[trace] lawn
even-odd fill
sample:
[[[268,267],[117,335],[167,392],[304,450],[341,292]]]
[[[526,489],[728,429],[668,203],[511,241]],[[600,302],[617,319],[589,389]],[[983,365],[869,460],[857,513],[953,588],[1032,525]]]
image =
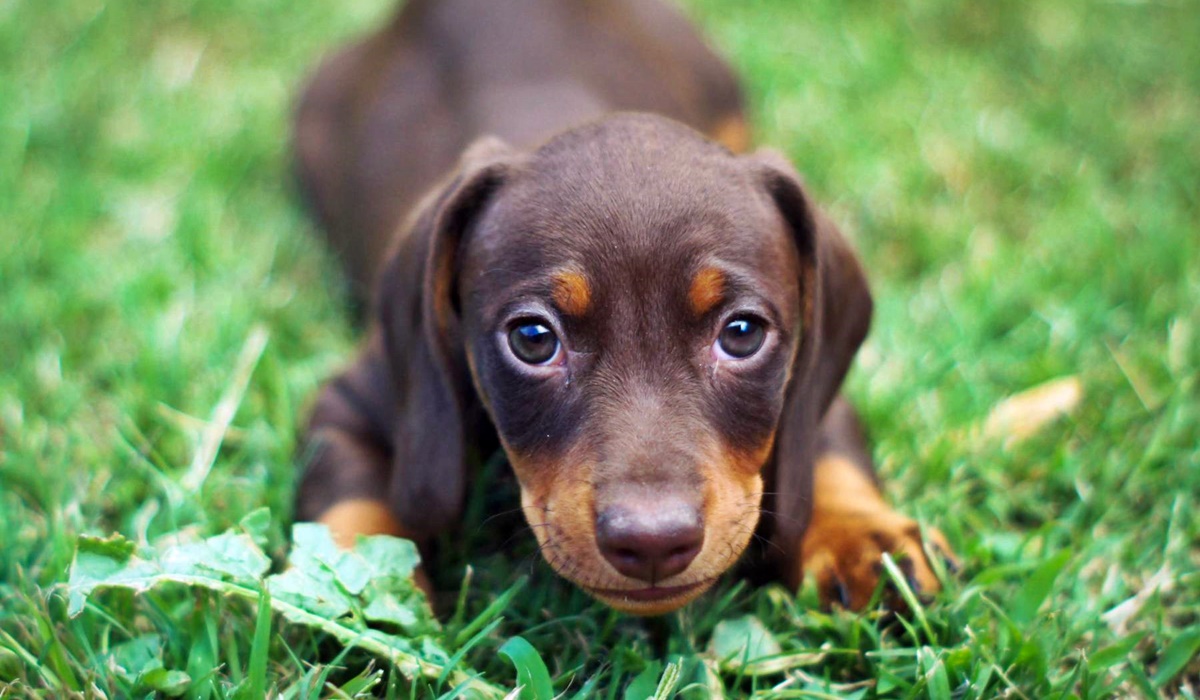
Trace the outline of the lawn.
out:
[[[870,424],[875,454],[896,504],[946,533],[965,564],[939,597],[905,617],[819,611],[815,593],[727,582],[688,609],[652,624],[610,612],[558,580],[536,556],[528,533],[504,539],[474,510],[437,578],[453,595],[441,625],[423,617],[385,637],[435,665],[431,675],[409,681],[397,656],[350,646],[318,618],[279,615],[249,587],[157,585],[147,591],[97,590],[70,616],[67,585],[82,535],[81,564],[111,573],[135,546],[140,558],[181,550],[233,528],[231,552],[281,568],[288,551],[297,430],[315,390],[352,353],[356,334],[336,272],[298,202],[288,169],[288,116],[298,85],[321,53],[383,19],[387,0],[314,3],[277,0],[11,0],[0,3],[0,697],[348,697],[431,697],[454,692],[464,677],[480,685],[605,698],[681,697],[1197,697],[1200,693],[1200,31],[1200,2],[1040,2],[692,0],[686,4],[746,78],[759,142],[784,149],[862,252],[876,292],[877,320],[848,387]],[[1080,387],[1081,397],[1025,435],[994,417],[1003,402],[1054,379]]]

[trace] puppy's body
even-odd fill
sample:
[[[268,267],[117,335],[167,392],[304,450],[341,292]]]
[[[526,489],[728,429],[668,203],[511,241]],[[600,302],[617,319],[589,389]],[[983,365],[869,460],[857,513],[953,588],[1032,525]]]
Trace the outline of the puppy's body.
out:
[[[530,148],[559,132],[616,111],[644,111],[670,117],[739,148],[746,144],[740,89],[731,71],[707,46],[677,10],[657,0],[410,0],[383,31],[338,53],[322,65],[300,102],[295,137],[301,181],[333,248],[338,252],[358,294],[365,298],[399,224],[425,193],[454,167],[465,148],[480,136],[491,135],[519,148]]]
[[[356,364],[326,386],[308,430],[313,455],[298,496],[298,517],[326,521],[343,535],[382,531],[421,538],[456,525],[472,456],[503,445],[520,483],[524,512],[553,568],[614,607],[648,615],[676,608],[703,592],[743,551],[765,508],[779,575],[795,586],[806,568],[819,577],[824,595],[862,606],[873,591],[881,551],[904,551],[915,583],[936,589],[915,525],[883,504],[850,409],[835,396],[870,321],[870,296],[856,259],[835,227],[809,202],[789,164],[773,154],[738,156],[703,135],[739,149],[745,141],[739,93],[732,75],[674,10],[645,0],[416,1],[380,34],[338,55],[322,68],[301,104],[297,136],[302,181],[352,280],[375,294],[368,340]],[[613,114],[622,110],[653,112],[661,116]]]

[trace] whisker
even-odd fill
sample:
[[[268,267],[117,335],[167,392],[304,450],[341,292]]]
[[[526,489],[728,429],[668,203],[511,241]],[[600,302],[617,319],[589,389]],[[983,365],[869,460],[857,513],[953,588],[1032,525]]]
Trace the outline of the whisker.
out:
[[[774,510],[764,509],[760,508],[759,511],[761,514],[766,515],[778,520],[786,520],[798,524],[803,523],[799,517],[786,515]]]
[[[523,513],[523,508],[518,507],[511,509],[505,510],[494,514],[486,518],[479,524],[478,529],[481,529],[490,522],[498,518],[510,515],[514,513]]]

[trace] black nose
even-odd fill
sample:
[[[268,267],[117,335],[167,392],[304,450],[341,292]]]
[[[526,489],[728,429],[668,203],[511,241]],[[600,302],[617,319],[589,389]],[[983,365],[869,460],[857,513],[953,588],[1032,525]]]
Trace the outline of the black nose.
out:
[[[688,503],[668,500],[655,502],[613,504],[599,514],[596,521],[597,543],[602,554],[621,574],[653,584],[684,571],[700,551],[704,537],[703,520],[699,509]]]

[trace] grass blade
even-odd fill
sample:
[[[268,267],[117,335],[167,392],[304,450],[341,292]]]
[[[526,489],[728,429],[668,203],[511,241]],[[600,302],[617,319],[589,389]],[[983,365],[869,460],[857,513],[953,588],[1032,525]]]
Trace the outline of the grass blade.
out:
[[[1011,618],[1018,624],[1024,626],[1030,624],[1035,618],[1041,606],[1050,594],[1058,576],[1070,559],[1071,553],[1065,549],[1044,561],[1038,566],[1018,591],[1011,604]]]
[[[271,626],[271,600],[269,592],[265,590],[260,594],[254,633],[246,679],[236,695],[237,700],[248,700],[266,697],[267,679],[266,674],[269,655]]]
[[[1158,668],[1153,677],[1154,686],[1161,689],[1183,670],[1200,651],[1200,628],[1192,628],[1179,635],[1168,645],[1159,658]]]
[[[479,615],[455,635],[454,643],[455,647],[461,646],[465,641],[475,635],[478,630],[503,612],[509,605],[517,593],[524,588],[528,578],[522,577],[515,582],[509,589],[499,596]]]
[[[517,670],[518,684],[522,688],[519,697],[523,700],[553,700],[554,694],[550,676],[546,666],[540,655],[524,638],[517,636],[511,638],[499,649],[499,653],[510,661]]]

